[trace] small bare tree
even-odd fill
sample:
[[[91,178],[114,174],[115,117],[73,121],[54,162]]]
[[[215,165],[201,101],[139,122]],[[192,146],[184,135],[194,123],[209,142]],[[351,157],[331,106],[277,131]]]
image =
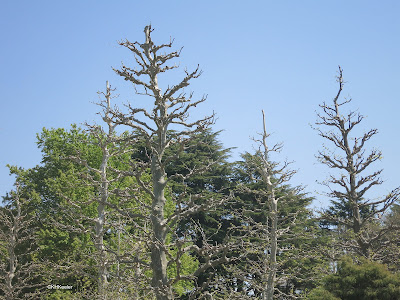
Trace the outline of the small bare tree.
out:
[[[134,85],[137,94],[152,97],[154,104],[152,111],[127,105],[128,113],[122,113],[118,108],[114,108],[112,112],[117,124],[125,125],[131,128],[139,135],[146,145],[148,161],[136,161],[132,163],[132,170],[129,174],[135,177],[137,182],[141,188],[151,199],[148,217],[151,223],[150,238],[145,240],[151,253],[152,287],[158,300],[174,299],[173,286],[180,281],[191,281],[203,271],[227,260],[228,247],[220,245],[209,245],[205,243],[205,248],[199,248],[191,242],[190,235],[184,236],[178,236],[174,234],[174,229],[180,220],[198,212],[208,210],[224,201],[224,197],[208,198],[206,202],[200,194],[192,195],[185,192],[176,195],[171,192],[169,196],[173,204],[167,213],[166,206],[167,201],[166,194],[168,183],[172,180],[180,180],[183,184],[191,175],[200,174],[209,168],[214,162],[190,169],[184,174],[167,175],[165,170],[167,165],[177,160],[195,134],[203,131],[213,123],[213,115],[192,122],[188,120],[190,110],[206,100],[206,96],[194,102],[191,93],[187,95],[184,90],[192,79],[199,77],[201,73],[198,67],[192,72],[185,71],[186,76],[177,84],[167,87],[163,92],[158,82],[160,74],[178,67],[174,65],[167,65],[171,60],[180,56],[180,51],[160,54],[160,51],[172,46],[172,40],[169,44],[155,45],[152,40],[151,35],[153,30],[150,25],[144,28],[145,38],[145,43],[124,41],[119,43],[134,54],[138,69],[132,68],[122,65],[121,70],[115,69],[116,73]],[[204,264],[199,265],[198,269],[188,276],[183,273],[182,256],[194,253],[206,258]],[[167,151],[173,143],[179,145],[177,152],[172,154]],[[151,178],[147,181],[145,175],[150,170]],[[167,271],[173,267],[173,275],[168,275]]]
[[[29,297],[34,298],[40,295],[44,295],[46,283],[42,281],[40,271],[44,266],[44,262],[35,261],[33,257],[38,248],[36,243],[35,220],[30,211],[28,201],[20,198],[19,184],[17,182],[16,187],[16,191],[11,193],[11,201],[4,207],[0,207],[0,291],[4,294],[4,299],[8,300],[19,299],[25,297]]]
[[[339,65],[339,73],[337,80],[339,87],[337,94],[333,99],[333,103],[329,105],[324,102],[320,107],[323,113],[317,113],[318,118],[316,129],[321,137],[329,141],[334,147],[331,151],[326,146],[324,151],[319,151],[317,157],[319,161],[333,170],[339,170],[340,175],[330,175],[325,185],[330,189],[328,196],[332,197],[334,203],[341,203],[342,209],[348,211],[340,216],[340,212],[326,213],[322,214],[321,219],[337,225],[349,238],[340,242],[341,249],[354,252],[365,257],[375,259],[381,259],[380,253],[387,243],[381,243],[388,232],[388,228],[380,228],[380,220],[382,216],[388,209],[400,197],[400,187],[396,188],[386,196],[378,200],[368,200],[365,194],[375,186],[383,184],[380,175],[383,170],[373,171],[366,175],[367,169],[375,162],[382,158],[381,152],[374,148],[366,155],[366,144],[372,137],[378,133],[378,129],[371,129],[359,137],[352,137],[353,130],[365,117],[353,110],[345,114],[341,111],[343,105],[350,103],[352,99],[339,100],[344,84],[341,67]],[[327,131],[322,129],[327,127]]]

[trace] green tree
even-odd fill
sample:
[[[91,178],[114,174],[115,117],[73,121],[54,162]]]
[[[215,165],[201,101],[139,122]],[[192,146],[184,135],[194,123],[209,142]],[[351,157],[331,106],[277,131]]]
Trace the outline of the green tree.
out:
[[[307,299],[311,299],[315,300],[322,299],[362,300],[376,300],[380,299],[387,300],[391,300],[400,299],[400,274],[390,272],[385,265],[362,258],[359,263],[354,263],[350,257],[345,257],[338,263],[338,273],[327,276],[324,280],[323,286],[311,292]]]
[[[81,129],[74,125],[69,131],[61,128],[57,129],[45,129],[37,136],[38,146],[42,152],[42,163],[33,168],[25,170],[17,167],[11,167],[11,173],[16,175],[24,190],[37,195],[38,199],[35,205],[35,211],[38,221],[38,240],[39,248],[38,257],[49,260],[49,264],[43,274],[53,285],[69,285],[74,287],[74,292],[83,287],[94,289],[96,285],[94,279],[96,274],[94,261],[87,258],[87,254],[93,251],[93,244],[89,234],[78,230],[68,230],[72,227],[81,228],[88,225],[84,223],[80,224],[61,207],[67,207],[67,200],[60,195],[59,190],[68,188],[70,198],[83,202],[93,194],[93,189],[83,184],[78,175],[85,169],[78,164],[63,158],[75,154],[77,150],[84,154],[88,161],[94,166],[98,164],[99,149],[90,142],[90,137]],[[95,206],[85,206],[84,212],[89,216],[95,214]],[[50,293],[58,293],[55,289]]]
[[[385,230],[388,232],[385,236],[383,241],[381,241],[385,246],[382,254],[383,258],[382,261],[388,265],[389,269],[393,271],[400,272],[400,217],[400,206],[398,202],[391,206],[391,210],[384,219],[382,224],[380,225],[381,230]]]

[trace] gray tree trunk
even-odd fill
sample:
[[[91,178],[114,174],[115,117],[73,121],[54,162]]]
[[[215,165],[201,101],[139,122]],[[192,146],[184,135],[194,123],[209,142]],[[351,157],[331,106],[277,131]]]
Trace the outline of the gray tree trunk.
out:
[[[166,253],[164,248],[166,240],[167,230],[164,215],[164,209],[166,200],[164,195],[166,182],[165,177],[165,172],[158,162],[160,160],[153,154],[151,165],[154,197],[152,203],[152,211],[151,218],[154,235],[153,236],[154,239],[152,244],[151,253],[151,265],[153,272],[153,286],[159,290],[157,297],[158,300],[162,300],[173,299],[171,290],[167,285],[168,278],[167,275],[167,262]]]
[[[271,204],[271,214],[270,212],[271,220],[270,245],[271,251],[268,263],[267,278],[265,290],[264,300],[272,300],[273,298],[274,291],[276,279],[277,263],[276,256],[277,258],[277,231],[278,223],[277,216],[278,202],[273,195],[270,202]]]
[[[268,232],[269,236],[267,239],[270,243],[270,252],[269,256],[266,256],[265,271],[265,285],[263,295],[263,300],[272,300],[274,292],[275,286],[277,266],[277,250],[278,246],[277,241],[278,219],[278,201],[275,196],[275,186],[272,182],[273,169],[269,160],[269,152],[271,151],[268,147],[266,139],[267,139],[268,135],[266,130],[265,117],[264,111],[262,111],[263,115],[263,126],[262,145],[264,154],[262,158],[262,167],[260,170],[264,184],[266,184],[268,192],[268,199],[270,207],[270,211],[269,216],[271,220],[271,225],[270,232]]]
[[[5,272],[5,280],[6,284],[5,297],[8,300],[13,300],[15,295],[14,291],[14,287],[12,282],[15,276],[18,261],[15,253],[15,249],[17,244],[17,238],[18,232],[20,228],[19,223],[21,216],[21,208],[19,200],[17,194],[16,198],[17,214],[13,217],[13,221],[12,226],[10,229],[10,233],[7,250],[8,254],[8,260],[9,268],[8,272]]]
[[[107,283],[108,285],[107,274],[107,254],[104,243],[104,228],[106,220],[105,204],[108,198],[107,165],[109,157],[108,149],[104,147],[103,152],[102,164],[100,168],[101,176],[101,180],[100,197],[97,208],[98,215],[95,221],[95,246],[97,251],[98,259],[98,291],[99,299],[106,299]]]
[[[191,79],[196,78],[201,74],[198,68],[190,73],[185,70],[185,76],[178,84],[168,86],[162,93],[158,83],[158,74],[179,67],[175,65],[165,65],[170,60],[179,57],[180,51],[163,54],[157,53],[161,49],[171,47],[172,43],[155,46],[151,38],[152,26],[146,26],[144,30],[145,36],[145,43],[127,41],[119,43],[134,53],[137,68],[130,68],[123,65],[121,70],[113,69],[126,80],[132,82],[137,94],[149,96],[155,101],[152,110],[127,106],[130,111],[127,115],[115,110],[113,113],[119,124],[123,124],[131,127],[145,140],[150,160],[151,183],[142,180],[143,168],[133,166],[135,177],[141,188],[152,200],[149,218],[152,226],[151,241],[146,241],[151,251],[152,288],[157,300],[167,300],[174,299],[172,286],[181,280],[192,280],[182,276],[181,269],[177,268],[175,276],[168,277],[167,272],[168,262],[171,261],[172,249],[179,248],[178,257],[172,259],[180,264],[179,258],[184,252],[201,251],[194,246],[183,247],[184,244],[172,242],[167,245],[167,236],[171,229],[182,217],[202,211],[209,207],[208,203],[199,205],[190,199],[184,206],[178,203],[179,208],[174,211],[171,216],[165,217],[164,213],[166,201],[165,195],[166,183],[174,177],[168,178],[164,168],[167,163],[177,159],[179,155],[184,149],[187,142],[193,137],[195,133],[204,131],[213,120],[213,115],[193,122],[187,122],[190,109],[205,101],[205,97],[193,102],[191,93],[188,97],[183,89],[188,86]],[[198,271],[214,266],[218,263],[227,261],[225,254],[200,267]],[[181,145],[177,153],[165,155],[165,152],[172,143]],[[172,136],[167,136],[169,125],[178,126],[184,129],[173,131]],[[187,177],[182,174],[173,175],[185,181]],[[222,247],[218,247],[218,251],[223,252]],[[138,87],[143,88],[143,91],[139,92]],[[209,252],[202,252],[204,256]]]

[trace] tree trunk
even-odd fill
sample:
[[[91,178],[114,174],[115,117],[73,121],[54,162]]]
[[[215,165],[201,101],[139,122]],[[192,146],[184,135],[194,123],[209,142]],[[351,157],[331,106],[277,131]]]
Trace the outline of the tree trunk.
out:
[[[98,299],[103,300],[107,298],[105,294],[107,290],[108,281],[107,276],[107,269],[108,265],[107,254],[104,244],[104,228],[106,220],[106,213],[105,209],[108,198],[108,192],[109,184],[107,178],[107,167],[110,156],[110,154],[106,143],[102,147],[103,156],[102,157],[102,162],[100,168],[101,183],[100,188],[100,197],[97,208],[98,214],[95,224],[95,246],[97,251],[98,259]],[[106,98],[107,96],[108,106],[110,102],[110,88],[107,80],[107,91]],[[108,135],[111,136],[113,133],[113,127],[109,124],[109,131]]]
[[[277,204],[278,202],[275,198],[273,193],[271,199],[271,214],[270,212],[271,220],[271,231],[270,235],[271,237],[270,241],[271,247],[271,251],[268,264],[269,269],[267,275],[268,273],[267,279],[264,298],[266,300],[272,300],[274,292],[276,278],[277,260],[276,262],[277,252],[277,225],[278,227],[277,216],[278,206]]]
[[[12,282],[12,281],[15,276],[16,267],[17,261],[15,253],[15,232],[14,230],[16,226],[14,226],[11,238],[10,245],[8,249],[9,263],[9,270],[6,274],[5,278],[6,284],[5,298],[8,300],[13,300],[14,288]]]
[[[18,234],[21,228],[20,224],[21,216],[21,205],[19,201],[18,188],[17,186],[16,204],[17,208],[17,213],[12,219],[12,226],[10,232],[10,238],[8,248],[9,265],[9,269],[5,277],[6,285],[5,298],[8,300],[14,300],[14,292],[13,280],[16,274],[15,273],[17,268],[18,260],[15,252],[17,245]]]
[[[105,296],[106,288],[108,283],[107,276],[107,264],[106,251],[104,245],[103,237],[104,233],[105,211],[105,205],[101,203],[97,207],[98,213],[98,217],[96,221],[95,230],[95,244],[98,256],[98,298],[102,300],[107,298]]]
[[[269,258],[267,258],[265,274],[265,284],[263,294],[263,300],[272,300],[274,292],[276,278],[277,264],[277,246],[278,212],[278,201],[275,196],[275,191],[276,185],[271,181],[273,172],[272,167],[269,161],[269,152],[272,151],[268,148],[266,140],[268,136],[266,129],[265,118],[264,110],[262,111],[263,117],[263,136],[262,142],[264,153],[262,160],[263,165],[261,169],[260,169],[263,181],[266,184],[268,192],[268,200],[270,204],[270,215],[271,220],[270,239],[267,237],[270,243],[270,253]]]
[[[160,163],[159,159],[156,155],[152,155],[151,170],[153,182],[153,189],[154,197],[152,205],[152,213],[151,218],[153,229],[153,243],[151,251],[151,265],[153,272],[153,287],[155,288],[157,300],[166,300],[173,299],[172,291],[167,285],[168,278],[167,275],[167,261],[165,249],[164,250],[166,239],[167,229],[164,223],[164,209],[166,200],[164,195],[165,185],[166,185],[165,172]]]

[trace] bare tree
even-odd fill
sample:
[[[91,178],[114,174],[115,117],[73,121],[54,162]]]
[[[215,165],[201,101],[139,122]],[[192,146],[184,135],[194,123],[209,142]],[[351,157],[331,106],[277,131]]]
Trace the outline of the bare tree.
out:
[[[320,107],[323,113],[317,113],[318,118],[316,129],[321,137],[327,140],[335,147],[331,150],[326,146],[324,151],[319,151],[317,157],[320,162],[326,165],[331,169],[339,171],[340,175],[330,175],[325,185],[331,190],[328,194],[337,203],[341,203],[343,209],[347,210],[347,214],[339,216],[340,212],[326,213],[322,215],[321,219],[331,222],[340,227],[349,238],[341,242],[341,249],[351,251],[368,258],[381,259],[379,254],[386,243],[381,243],[388,232],[388,228],[384,229],[379,227],[381,217],[400,196],[400,187],[396,188],[386,196],[377,200],[369,200],[365,195],[374,187],[382,184],[380,177],[382,170],[366,173],[371,165],[382,158],[381,151],[373,149],[366,153],[366,144],[372,137],[378,133],[378,129],[371,129],[359,137],[352,137],[353,130],[364,118],[360,113],[353,111],[344,114],[341,110],[343,105],[350,103],[352,99],[339,100],[344,84],[341,67],[339,65],[339,73],[337,80],[339,87],[337,94],[333,99],[333,103],[329,105],[324,102]],[[327,127],[327,131],[322,129]]]
[[[185,71],[185,77],[175,85],[169,86],[163,92],[158,82],[160,74],[178,67],[174,65],[166,65],[169,61],[180,56],[180,51],[160,54],[160,51],[172,46],[172,42],[156,46],[152,41],[151,34],[153,30],[150,25],[144,28],[145,38],[145,43],[124,41],[119,43],[134,54],[138,69],[122,66],[120,70],[115,69],[116,73],[134,85],[137,94],[152,97],[154,105],[151,111],[126,105],[128,113],[121,112],[118,108],[114,108],[112,112],[117,124],[125,125],[133,129],[146,144],[148,162],[135,160],[132,164],[132,171],[127,173],[135,177],[137,182],[141,188],[151,199],[148,217],[151,223],[150,238],[144,241],[148,246],[151,253],[152,285],[157,300],[174,299],[173,286],[180,281],[191,281],[203,271],[220,263],[228,261],[226,246],[204,244],[208,247],[201,248],[191,243],[190,235],[177,237],[174,233],[174,229],[180,220],[198,212],[208,210],[224,201],[223,196],[205,200],[200,194],[191,195],[185,192],[178,195],[170,194],[173,205],[172,211],[166,213],[166,191],[171,180],[179,180],[183,183],[194,174],[200,174],[209,168],[214,162],[190,169],[184,174],[175,174],[171,176],[167,176],[165,169],[167,165],[177,160],[195,134],[204,131],[213,121],[214,115],[195,121],[188,120],[190,110],[206,100],[206,96],[194,101],[191,92],[188,96],[183,89],[189,85],[191,80],[200,76],[201,72],[198,67],[192,72]],[[184,274],[181,260],[183,256],[195,252],[206,259],[204,264],[199,265],[198,269],[188,276]],[[166,151],[173,144],[179,145],[177,152],[171,154]],[[144,175],[149,168],[152,177],[147,181]],[[168,276],[167,270],[174,265],[174,275]],[[167,241],[168,234],[172,237]]]
[[[35,221],[34,216],[29,208],[29,200],[20,199],[19,183],[16,183],[16,191],[11,194],[12,195],[10,203],[0,209],[0,290],[6,300],[18,299],[22,297],[29,297],[34,298],[44,294],[46,283],[42,281],[40,272],[45,263],[38,261],[34,261],[33,256],[38,249],[36,242]]]
[[[97,299],[109,299],[115,292],[109,282],[110,278],[115,278],[113,284],[124,282],[120,268],[122,264],[128,263],[131,265],[135,261],[126,259],[138,253],[138,248],[134,246],[135,240],[127,243],[125,226],[130,223],[125,219],[145,219],[144,215],[139,212],[132,202],[128,209],[121,200],[121,194],[127,193],[127,189],[121,191],[121,183],[125,178],[122,172],[110,164],[110,160],[116,161],[133,150],[127,146],[134,137],[128,134],[119,135],[114,131],[117,125],[110,112],[111,108],[112,90],[107,80],[106,92],[98,92],[105,97],[97,104],[102,107],[102,112],[98,113],[106,124],[106,129],[98,125],[85,124],[87,128],[86,132],[89,137],[89,141],[101,151],[99,166],[92,166],[76,148],[76,155],[64,157],[84,166],[84,171],[80,173],[81,179],[80,184],[91,188],[94,194],[88,194],[89,199],[74,199],[68,195],[70,190],[74,186],[68,186],[59,194],[67,201],[68,205],[62,209],[73,221],[74,226],[56,223],[61,227],[82,233],[90,233],[93,240],[95,251],[94,255],[89,253],[88,258],[97,261]],[[97,213],[95,217],[83,213],[83,208],[95,204]],[[117,241],[105,243],[104,239],[107,232],[113,232],[116,236]],[[130,193],[135,193],[136,189],[132,185],[129,189]],[[121,250],[121,240],[126,244]],[[91,224],[92,229],[84,224]],[[74,270],[77,266],[69,266]],[[132,247],[128,250],[127,244]],[[123,290],[127,291],[126,285]]]
[[[264,278],[263,300],[272,300],[274,296],[276,281],[276,276],[278,268],[277,257],[279,247],[278,246],[278,237],[289,230],[289,227],[278,229],[278,202],[287,195],[284,195],[280,197],[277,195],[283,184],[291,179],[291,178],[296,172],[287,168],[289,163],[284,162],[283,166],[279,166],[279,164],[271,161],[270,152],[280,152],[283,144],[275,144],[273,147],[269,148],[267,142],[269,135],[266,130],[265,115],[263,110],[263,128],[262,139],[258,141],[261,144],[258,152],[259,164],[254,166],[261,175],[263,183],[266,185],[267,191],[267,199],[269,206],[269,212],[270,224],[266,226],[270,226],[267,239],[269,249],[266,253],[264,264]]]
[[[243,253],[245,270],[233,271],[238,278],[252,287],[253,293],[244,288],[245,297],[252,298],[251,293],[259,294],[265,300],[272,300],[275,293],[284,293],[275,288],[278,283],[282,284],[287,279],[288,273],[278,275],[278,271],[282,271],[278,256],[284,252],[293,249],[285,249],[281,239],[285,236],[286,245],[290,243],[290,229],[295,225],[297,212],[284,216],[279,214],[278,204],[284,202],[288,203],[296,199],[300,188],[288,189],[286,184],[296,172],[288,169],[288,161],[281,164],[271,160],[271,154],[282,150],[282,144],[276,144],[270,148],[267,142],[269,135],[266,130],[265,115],[263,110],[263,131],[260,139],[254,139],[260,146],[254,155],[244,154],[246,171],[260,186],[255,190],[244,185],[239,187],[238,193],[247,194],[257,199],[257,207],[252,206],[248,212],[244,206],[242,214],[246,230],[242,243],[249,243],[243,247],[248,257]],[[262,260],[253,259],[260,256]],[[266,214],[265,218],[259,215]]]

